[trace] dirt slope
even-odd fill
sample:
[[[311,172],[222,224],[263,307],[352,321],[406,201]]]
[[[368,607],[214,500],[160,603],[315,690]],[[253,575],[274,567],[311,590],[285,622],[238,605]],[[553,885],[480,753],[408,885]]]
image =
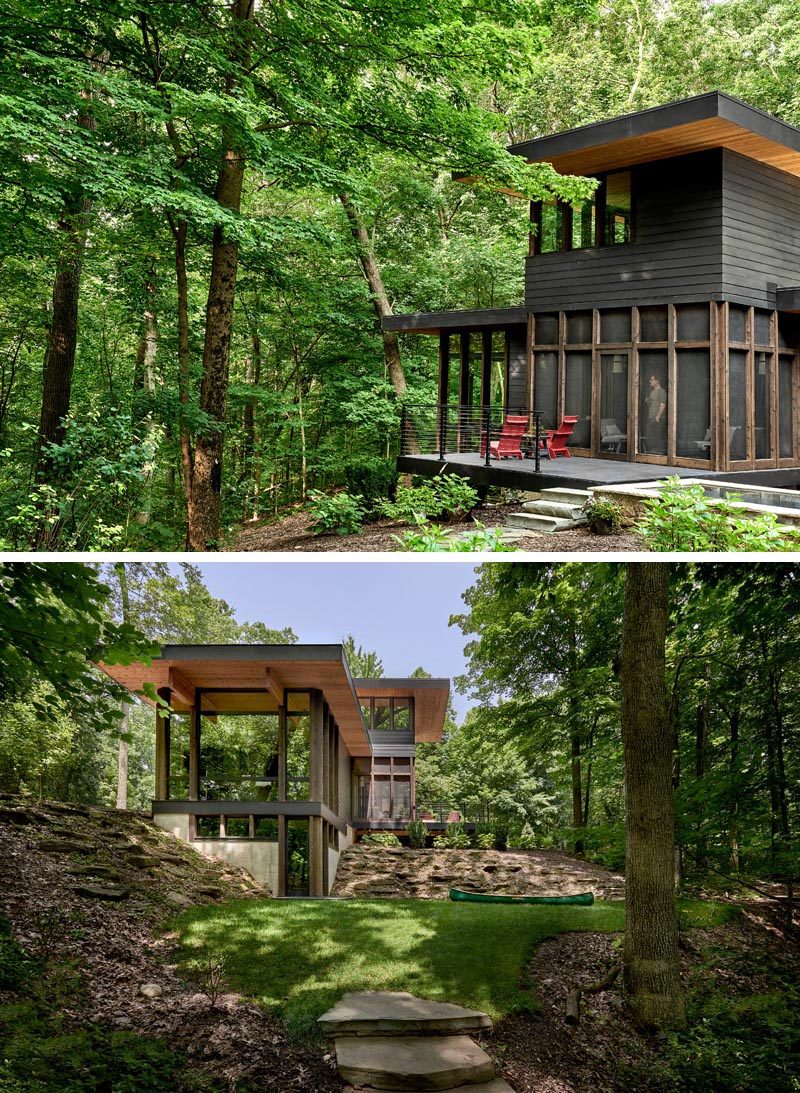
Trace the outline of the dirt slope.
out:
[[[340,1084],[320,1053],[289,1043],[280,1024],[234,994],[225,995],[214,1012],[207,997],[178,976],[173,963],[173,940],[163,929],[170,916],[190,905],[263,894],[249,874],[209,860],[155,827],[144,815],[47,803],[34,806],[6,796],[0,799],[0,911],[10,920],[15,939],[31,952],[41,947],[44,934],[56,960],[75,960],[84,979],[81,1009],[67,1016],[78,1025],[89,1021],[160,1037],[231,1088],[242,1082],[260,1089],[285,1093],[298,1090],[340,1090]],[[123,898],[114,901],[92,895],[98,885]],[[146,984],[156,984],[158,997],[148,998],[139,989]]]
[[[597,899],[621,899],[624,895],[624,879],[600,866],[577,860],[555,851],[414,850],[366,846],[359,844],[345,851],[340,859],[333,895],[366,898],[419,898],[446,899],[451,885],[469,891],[493,892],[516,895],[564,895],[592,891]]]

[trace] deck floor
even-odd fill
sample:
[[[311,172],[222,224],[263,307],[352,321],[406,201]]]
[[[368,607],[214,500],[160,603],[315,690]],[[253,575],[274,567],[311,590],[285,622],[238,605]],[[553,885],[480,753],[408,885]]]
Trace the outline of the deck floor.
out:
[[[437,455],[409,455],[398,457],[398,469],[403,473],[432,475],[440,471],[464,474],[473,484],[502,486],[538,492],[543,489],[558,487],[584,489],[592,486],[611,485],[656,480],[675,475],[682,477],[709,477],[712,473],[699,469],[576,456],[540,460],[540,474],[536,473],[534,459],[493,459],[487,468],[484,458],[475,453],[451,453],[442,464]]]

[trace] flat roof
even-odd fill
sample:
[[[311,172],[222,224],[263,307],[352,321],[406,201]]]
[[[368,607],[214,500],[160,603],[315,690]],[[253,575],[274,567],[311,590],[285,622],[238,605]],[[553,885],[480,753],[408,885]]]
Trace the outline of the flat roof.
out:
[[[709,149],[723,147],[800,177],[800,128],[786,122],[723,92],[713,91],[708,93],[512,145],[508,151],[525,157],[529,162],[549,162],[562,174],[589,175]]]
[[[503,329],[508,326],[526,324],[528,312],[524,306],[502,308],[462,310],[399,314],[387,317],[382,320],[382,328],[386,330],[408,331],[423,334],[438,334],[441,330],[456,329]]]
[[[129,665],[97,665],[110,677],[134,693],[140,694],[147,683],[157,689],[169,686],[173,692],[172,705],[176,712],[185,712],[193,705],[195,689],[265,690],[318,688],[323,692],[337,722],[349,753],[355,756],[370,756],[370,746],[361,713],[358,693],[341,644],[168,644],[161,647],[161,655],[148,664],[139,661]],[[449,680],[412,679],[361,680],[362,684],[383,686],[391,697],[414,697],[418,723],[417,739],[426,741],[441,739],[449,692]],[[381,696],[380,690],[370,690],[370,694]]]

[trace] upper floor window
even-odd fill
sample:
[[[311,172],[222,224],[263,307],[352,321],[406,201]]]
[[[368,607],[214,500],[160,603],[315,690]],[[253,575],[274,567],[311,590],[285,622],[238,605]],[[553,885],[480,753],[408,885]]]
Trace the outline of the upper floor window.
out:
[[[411,698],[375,698],[361,698],[360,703],[365,723],[369,731],[413,731],[413,703]]]
[[[560,200],[533,203],[531,207],[531,254],[554,253],[630,243],[632,239],[631,171],[623,171],[601,177],[594,195],[586,201],[566,203]]]

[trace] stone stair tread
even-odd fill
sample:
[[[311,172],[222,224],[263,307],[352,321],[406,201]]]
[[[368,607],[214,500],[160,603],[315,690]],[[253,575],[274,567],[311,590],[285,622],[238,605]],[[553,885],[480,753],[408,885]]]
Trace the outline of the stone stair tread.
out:
[[[450,1002],[437,1002],[424,998],[417,998],[405,991],[355,991],[343,996],[339,1002],[320,1017],[318,1023],[326,1036],[357,1036],[366,1033],[379,1033],[383,1036],[400,1035],[411,1032],[421,1035],[428,1033],[481,1031],[492,1028],[491,1018],[478,1010],[465,1009]]]
[[[547,533],[570,529],[575,526],[575,521],[563,519],[550,516],[539,515],[527,512],[509,514],[505,518],[505,524],[512,528],[523,528],[533,531]]]
[[[522,507],[525,512],[557,517],[575,521],[586,519],[582,505],[569,502],[547,500],[543,499],[523,503]]]
[[[513,1089],[503,1078],[495,1078],[487,1082],[482,1082],[475,1084],[461,1085],[447,1089],[442,1093],[514,1093]],[[343,1093],[361,1093],[370,1087],[356,1087],[349,1085],[344,1087]],[[427,1093],[420,1087],[406,1090],[406,1093]]]
[[[591,497],[590,490],[574,489],[563,487],[553,487],[541,491],[540,496],[542,500],[555,501],[560,501],[577,505],[581,505]]]
[[[354,1036],[336,1037],[335,1042],[338,1069],[343,1080],[357,1087],[411,1092],[416,1091],[452,1090],[460,1085],[474,1085],[488,1082],[495,1077],[494,1065],[488,1055],[468,1035],[426,1036],[409,1036],[404,1037],[390,1036]]]

